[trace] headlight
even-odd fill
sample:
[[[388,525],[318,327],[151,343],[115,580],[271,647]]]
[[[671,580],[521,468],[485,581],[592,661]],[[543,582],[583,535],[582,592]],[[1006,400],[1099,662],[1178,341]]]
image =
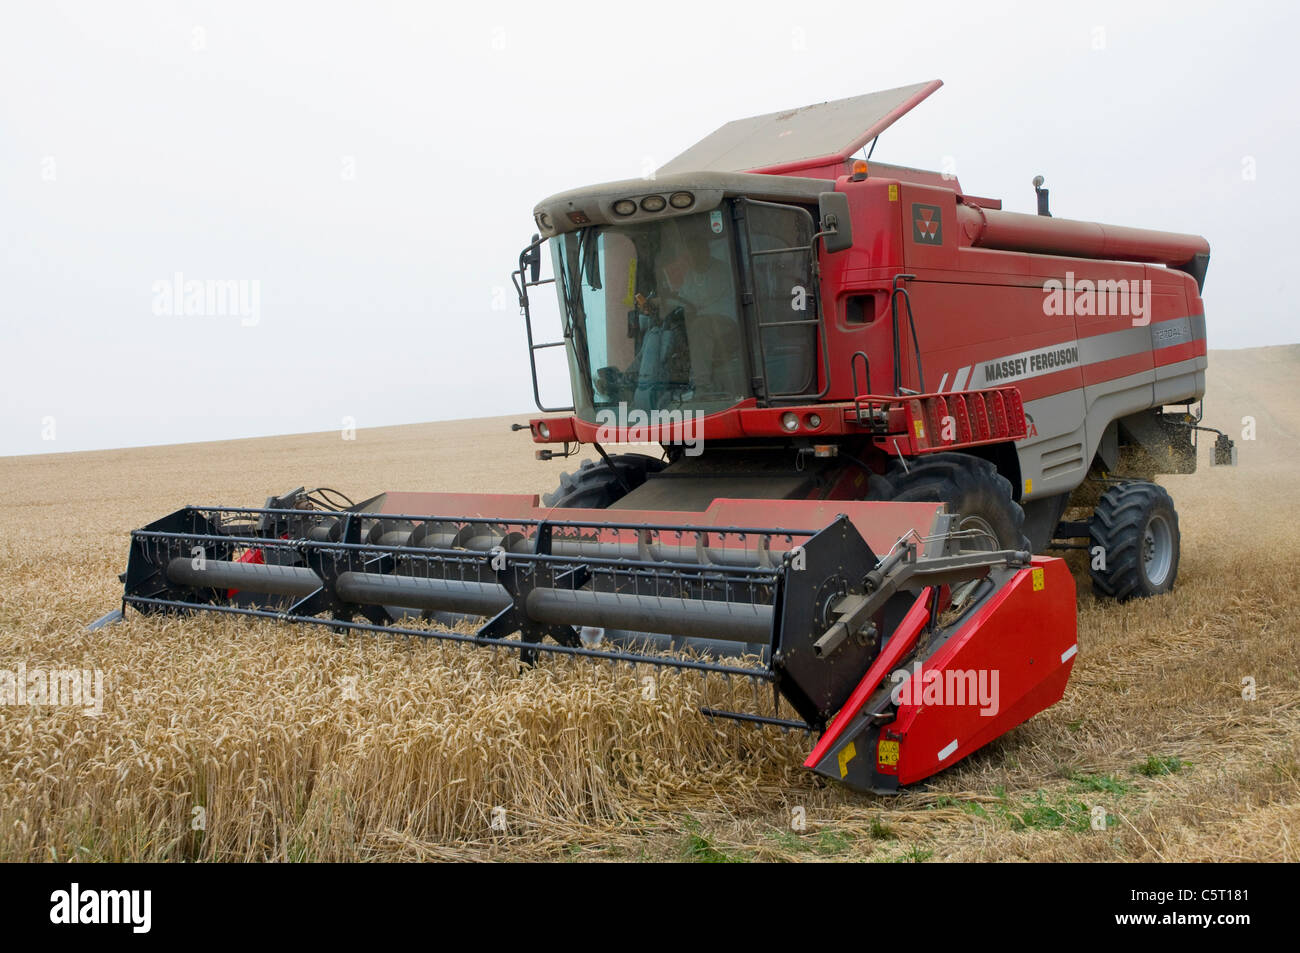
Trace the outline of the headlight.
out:
[[[663,210],[666,206],[666,200],[661,195],[649,195],[642,199],[640,205],[643,210],[649,212],[658,212]]]
[[[692,193],[684,191],[680,191],[672,194],[669,199],[669,203],[676,209],[684,209],[690,207],[694,201],[694,197]]]
[[[628,199],[624,199],[618,201],[613,204],[613,211],[620,216],[626,216],[631,215],[635,212],[637,207],[635,201]]]
[[[816,429],[820,427],[822,423],[820,415],[813,413],[806,416],[806,424],[812,429]]]
[[[797,430],[799,426],[799,420],[797,415],[792,412],[785,412],[781,418],[781,424],[784,430],[788,432],[793,432]]]
[[[544,439],[549,439],[551,434],[549,426],[544,422],[540,422],[538,425],[538,435]]]

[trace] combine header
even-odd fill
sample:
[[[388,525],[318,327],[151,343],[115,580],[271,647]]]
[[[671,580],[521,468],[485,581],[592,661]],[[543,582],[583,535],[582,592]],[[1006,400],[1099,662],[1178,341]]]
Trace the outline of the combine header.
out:
[[[132,533],[123,604],[144,613],[207,611],[517,650],[528,664],[556,654],[745,677],[772,684],[772,712],[704,710],[703,715],[819,732],[806,767],[858,790],[891,791],[948,767],[1061,698],[1076,654],[1075,585],[1062,560],[1032,554],[1053,546],[1090,548],[1096,590],[1122,599],[1169,591],[1178,566],[1177,514],[1151,474],[1193,470],[1206,359],[1200,294],[1209,246],[1198,237],[1051,219],[1041,185],[1038,216],[1001,212],[1001,202],[966,195],[953,178],[850,157],[940,85],[937,81],[727,124],[648,179],[589,187],[546,199],[533,212],[539,233],[521,254],[515,275],[540,409],[553,415],[525,424],[541,459],[570,456],[585,442],[598,454],[545,496],[389,492],[355,504],[324,491],[295,490],[256,509],[189,506]],[[551,346],[567,355],[573,406],[544,407],[534,357]],[[534,340],[529,290],[554,281],[564,320],[561,341]],[[606,445],[651,441],[664,455],[609,454]],[[553,278],[541,279],[542,245],[550,245]],[[1220,433],[1215,462],[1231,460],[1232,444]]]
[[[145,613],[205,610],[328,626],[341,631],[380,631],[518,650],[527,662],[549,653],[673,667],[768,681],[800,718],[706,710],[705,715],[821,731],[833,722],[807,766],[862,788],[885,790],[928,776],[1061,698],[1074,655],[1074,587],[1060,560],[1032,558],[1026,551],[963,551],[952,519],[933,503],[716,501],[703,513],[622,512],[617,523],[600,510],[540,510],[531,496],[391,493],[343,511],[302,509],[308,494],[298,492],[268,508],[187,507],[132,534],[124,604]],[[949,707],[894,704],[892,675],[906,664],[962,675],[963,696]],[[980,697],[965,675],[997,671],[997,698]],[[492,517],[410,515],[409,509],[433,512],[491,511]],[[467,617],[484,619],[471,634],[441,627]]]

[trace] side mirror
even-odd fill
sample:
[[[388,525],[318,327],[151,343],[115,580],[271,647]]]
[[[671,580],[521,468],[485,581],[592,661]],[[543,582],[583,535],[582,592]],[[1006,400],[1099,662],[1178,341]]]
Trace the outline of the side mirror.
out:
[[[540,234],[534,234],[530,248],[526,251],[523,257],[523,264],[529,268],[530,283],[538,283],[540,276],[541,259],[540,250]]]
[[[853,246],[852,229],[848,196],[841,192],[824,192],[819,194],[819,214],[823,245],[828,254],[847,250]]]

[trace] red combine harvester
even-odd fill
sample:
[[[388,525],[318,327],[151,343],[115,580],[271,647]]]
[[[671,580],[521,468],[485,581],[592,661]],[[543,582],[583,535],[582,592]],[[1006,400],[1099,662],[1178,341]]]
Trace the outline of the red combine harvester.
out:
[[[1178,571],[1179,537],[1174,505],[1153,474],[1194,471],[1206,361],[1202,287],[1210,248],[1198,237],[1051,218],[1038,178],[1039,215],[1004,212],[999,201],[967,195],[954,177],[851,158],[941,84],[937,81],[729,123],[647,178],[582,188],[546,199],[533,212],[538,230],[513,275],[526,323],[537,405],[548,415],[527,424],[542,460],[572,455],[585,442],[598,454],[542,499],[521,495],[385,493],[355,504],[328,491],[295,490],[256,509],[190,505],[132,534],[123,605],[146,613],[204,610],[517,649],[528,663],[552,653],[746,676],[773,684],[774,713],[704,710],[706,715],[820,732],[806,767],[859,790],[891,791],[949,766],[1061,698],[1077,651],[1074,581],[1061,559],[1031,555],[1054,546],[1089,548],[1096,591],[1119,599],[1168,592]],[[543,348],[564,348],[573,405],[544,407],[535,358]],[[553,343],[534,339],[529,292],[556,284],[564,334]],[[663,454],[610,453],[612,444],[657,442]],[[1214,462],[1234,462],[1232,442],[1219,433]],[[469,617],[482,620],[472,635],[446,625]],[[542,279],[542,245],[549,246],[552,277]]]

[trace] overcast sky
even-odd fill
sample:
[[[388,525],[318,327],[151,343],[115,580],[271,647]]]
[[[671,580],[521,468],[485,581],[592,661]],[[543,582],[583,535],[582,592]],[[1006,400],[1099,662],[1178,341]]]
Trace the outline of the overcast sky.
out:
[[[939,170],[949,158],[965,190],[1033,211],[1032,175],[1045,174],[1056,216],[1204,234],[1213,250],[1204,298],[1213,349],[1300,341],[1285,283],[1295,270],[1297,106],[1294,47],[1300,20],[1289,3],[1070,4],[984,3],[704,4],[418,3],[122,2],[6,3],[0,16],[0,303],[4,360],[0,454],[62,451],[333,429],[521,412],[533,407],[523,332],[508,282],[538,199],[578,185],[643,175],[730,119],[937,78],[946,85],[882,137],[874,158]],[[159,297],[179,272],[185,279],[247,281],[249,317],[188,315]]]

